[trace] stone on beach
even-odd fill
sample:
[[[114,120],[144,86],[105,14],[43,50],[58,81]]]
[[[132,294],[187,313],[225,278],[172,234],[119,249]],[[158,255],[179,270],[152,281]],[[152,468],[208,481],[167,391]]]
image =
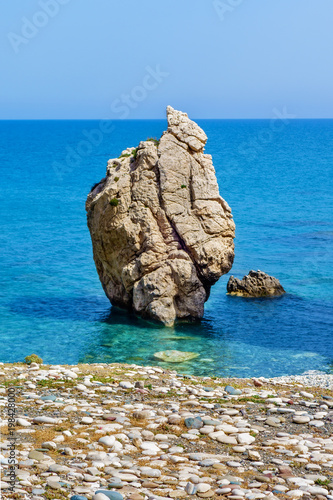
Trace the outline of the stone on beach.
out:
[[[123,500],[123,496],[120,493],[112,491],[106,490],[97,490],[93,498],[93,500]]]
[[[221,443],[233,445],[237,445],[237,443],[238,443],[236,438],[231,436],[223,435],[219,435],[216,439],[217,441]]]
[[[25,419],[21,418],[17,418],[16,421],[16,425],[19,426],[26,427],[30,427],[32,424],[28,421]]]
[[[302,424],[309,423],[310,421],[310,417],[303,415],[293,415],[293,422],[298,424]]]
[[[119,386],[123,388],[128,389],[134,388],[134,386],[131,382],[125,381],[121,381],[119,384]]]
[[[35,417],[33,420],[34,423],[41,424],[45,423],[48,424],[56,424],[59,420],[56,418],[49,417],[45,416],[37,416],[39,417]]]
[[[98,442],[103,446],[109,448],[113,447],[115,443],[115,437],[113,436],[105,436],[101,438],[100,438]]]
[[[45,459],[47,457],[44,454],[38,451],[34,450],[33,450],[29,452],[28,457],[34,460],[41,461]]]
[[[109,500],[109,496],[108,496],[103,492],[99,492],[95,494],[92,498],[92,500]]]
[[[239,433],[237,436],[238,443],[242,445],[248,445],[252,444],[255,440],[255,437],[254,437],[247,433]]]
[[[204,425],[202,419],[199,417],[195,417],[197,418],[186,418],[184,424],[185,422],[186,427],[190,429],[201,429],[203,426]]]
[[[225,388],[225,390],[228,394],[235,395],[239,395],[243,392],[239,389],[237,389],[229,385],[228,384]]]
[[[34,392],[17,393],[17,415],[39,425],[17,426],[18,493],[23,497],[27,495],[37,500],[46,496],[57,498],[83,497],[85,499],[142,500],[143,496],[151,500],[192,497],[207,498],[227,497],[231,500],[275,500],[282,495],[286,498],[302,498],[317,500],[332,500],[333,438],[333,409],[326,403],[331,401],[325,389],[319,397],[315,390],[300,391],[305,387],[299,383],[290,385],[288,377],[279,384],[273,379],[262,379],[263,385],[255,386],[252,380],[237,379],[238,395],[224,390],[236,384],[234,379],[220,379],[213,377],[184,376],[173,370],[135,365],[104,365],[93,364],[70,368],[79,376],[68,390],[61,385],[68,377],[59,369],[59,377],[54,380],[54,370],[45,368],[43,376],[53,388],[38,386],[38,372],[30,371],[26,379],[28,390],[34,386]],[[5,477],[9,469],[10,443],[5,434],[0,441],[1,452],[0,461]],[[15,380],[25,370],[14,366],[6,369],[9,380]],[[144,395],[135,388],[137,381],[151,382],[151,388]],[[104,384],[98,383],[95,377],[111,378],[112,382]],[[0,487],[8,490],[9,482],[1,480]],[[82,391],[82,378],[87,384],[88,391]],[[48,392],[52,390],[54,397],[46,399]],[[105,396],[104,386],[112,390]],[[333,377],[327,374],[325,383]],[[302,428],[297,421],[306,424]]]
[[[83,417],[81,421],[82,424],[86,424],[88,425],[92,423],[93,423],[93,419],[90,417]]]
[[[53,450],[57,449],[57,447],[56,443],[52,441],[47,441],[49,442],[43,442],[42,444],[42,448],[48,449],[49,450]]]

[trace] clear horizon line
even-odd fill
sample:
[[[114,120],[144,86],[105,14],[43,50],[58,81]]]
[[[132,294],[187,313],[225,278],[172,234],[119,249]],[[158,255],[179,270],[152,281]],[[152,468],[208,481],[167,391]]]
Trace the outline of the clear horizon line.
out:
[[[132,121],[150,121],[154,120],[159,121],[167,121],[167,117],[163,118],[128,118],[124,119],[118,118],[0,118],[0,122],[5,121],[115,121],[119,122]],[[247,117],[239,118],[205,118],[201,117],[197,118],[193,118],[189,117],[192,121],[203,120],[267,120],[271,120],[275,118],[269,117],[259,117],[251,118]],[[333,116],[331,117],[319,117],[287,118],[291,121],[306,120],[332,120]]]

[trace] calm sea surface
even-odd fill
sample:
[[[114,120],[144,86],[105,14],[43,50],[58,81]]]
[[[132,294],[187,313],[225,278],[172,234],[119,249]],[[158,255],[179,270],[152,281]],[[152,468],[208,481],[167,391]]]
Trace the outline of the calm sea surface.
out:
[[[47,363],[122,362],[168,366],[153,359],[154,352],[169,349],[199,352],[200,357],[190,362],[172,366],[180,372],[204,375],[241,376],[273,376],[302,373],[308,370],[333,371],[332,301],[333,297],[333,215],[332,189],[333,153],[333,120],[295,120],[287,123],[264,120],[199,120],[209,138],[205,152],[212,154],[221,194],[232,207],[236,228],[236,255],[232,273],[240,278],[251,269],[260,269],[279,278],[288,294],[278,299],[245,299],[226,296],[227,274],[214,286],[201,323],[165,328],[150,324],[111,307],[100,285],[94,265],[84,206],[87,194],[94,183],[104,177],[107,159],[118,156],[127,146],[134,146],[148,137],[159,137],[167,124],[162,119],[141,121],[113,121],[113,131],[96,132],[102,124],[96,121],[0,121],[0,164],[2,177],[0,212],[1,263],[0,272],[0,362],[22,361],[27,354],[36,353]]]

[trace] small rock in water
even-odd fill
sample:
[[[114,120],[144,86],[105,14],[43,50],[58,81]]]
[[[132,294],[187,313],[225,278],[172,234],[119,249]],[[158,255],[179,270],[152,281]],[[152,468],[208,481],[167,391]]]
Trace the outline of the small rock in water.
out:
[[[284,294],[285,291],[279,281],[279,280],[259,270],[257,271],[251,270],[248,275],[244,276],[241,281],[233,276],[230,277],[227,286],[227,294],[245,297],[254,297],[277,296]]]
[[[169,350],[165,351],[162,351],[154,353],[154,357],[163,361],[171,363],[179,363],[191,360],[196,358],[199,357],[199,353],[187,352],[183,352],[175,350]]]

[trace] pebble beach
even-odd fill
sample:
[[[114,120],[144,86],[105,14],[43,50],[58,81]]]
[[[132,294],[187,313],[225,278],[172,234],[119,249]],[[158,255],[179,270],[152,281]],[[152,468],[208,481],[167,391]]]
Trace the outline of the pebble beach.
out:
[[[135,365],[113,364],[45,365],[16,363],[0,365],[1,445],[1,494],[4,499],[15,498],[29,500],[55,499],[88,500],[146,500],[180,498],[215,498],[239,500],[294,498],[333,500],[333,376],[317,372],[279,378],[233,379],[184,375],[174,370]],[[14,427],[9,426],[8,407],[9,397],[14,394]],[[15,454],[15,469],[10,460]]]

